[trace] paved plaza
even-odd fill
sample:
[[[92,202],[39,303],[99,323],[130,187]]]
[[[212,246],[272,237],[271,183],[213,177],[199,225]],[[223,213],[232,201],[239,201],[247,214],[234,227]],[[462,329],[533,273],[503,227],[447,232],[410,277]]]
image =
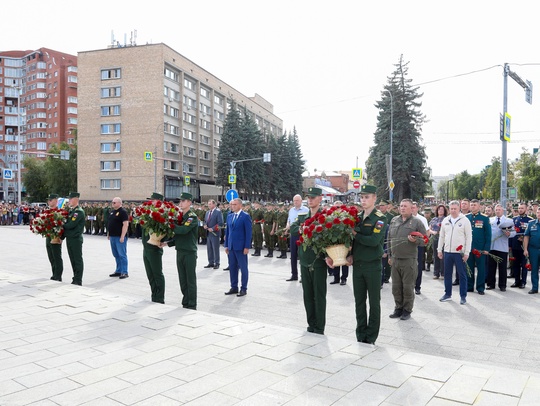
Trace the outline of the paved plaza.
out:
[[[290,260],[249,256],[250,277],[247,297],[224,296],[230,285],[223,249],[221,269],[203,269],[207,263],[206,246],[199,246],[198,268],[198,311],[182,309],[173,248],[165,248],[163,259],[166,282],[165,305],[152,303],[142,260],[141,240],[128,240],[129,279],[121,280],[107,276],[114,271],[114,261],[106,237],[85,235],[83,250],[85,268],[82,288],[71,284],[72,272],[64,245],[64,282],[51,281],[44,240],[22,226],[0,226],[0,406],[23,405],[273,405],[419,405],[441,406],[460,405],[540,405],[540,374],[536,374],[540,353],[540,295],[527,295],[529,288],[486,291],[485,297],[470,292],[467,305],[460,305],[457,286],[451,302],[438,302],[444,292],[442,280],[432,280],[432,273],[424,272],[421,295],[417,296],[411,320],[404,321],[387,318],[394,309],[390,283],[383,287],[381,331],[375,346],[356,342],[352,275],[345,286],[329,285],[325,336],[307,333],[301,283],[284,281],[290,274]]]

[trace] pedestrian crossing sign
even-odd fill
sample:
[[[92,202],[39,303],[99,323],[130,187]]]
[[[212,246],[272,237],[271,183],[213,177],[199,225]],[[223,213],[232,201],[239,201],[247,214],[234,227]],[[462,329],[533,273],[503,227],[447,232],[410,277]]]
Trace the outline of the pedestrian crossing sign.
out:
[[[228,183],[231,184],[236,184],[236,175],[229,174],[228,179]]]
[[[352,175],[353,179],[361,179],[362,177],[362,168],[353,168],[352,171]]]
[[[145,151],[144,154],[144,159],[145,161],[149,161],[149,162],[153,161],[153,153],[148,151]]]
[[[184,182],[185,186],[189,186],[190,184],[190,176],[185,176],[184,178]]]
[[[13,174],[11,169],[3,169],[3,177],[5,180],[9,180],[13,179]]]

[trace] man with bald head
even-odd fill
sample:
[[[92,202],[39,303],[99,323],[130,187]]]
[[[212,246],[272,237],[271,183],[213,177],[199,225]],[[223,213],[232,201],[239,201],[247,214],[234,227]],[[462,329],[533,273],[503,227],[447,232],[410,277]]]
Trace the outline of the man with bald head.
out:
[[[127,212],[122,206],[122,200],[119,196],[112,199],[112,211],[110,211],[107,221],[107,236],[110,243],[112,253],[115,259],[116,265],[115,272],[109,275],[111,277],[119,277],[119,279],[123,279],[128,278],[128,268],[127,245],[128,236],[127,235],[129,224],[129,217]]]
[[[290,227],[296,220],[300,214],[307,214],[309,210],[307,207],[302,205],[302,196],[298,194],[293,197],[293,207],[289,211],[286,229],[288,233]],[[291,271],[291,277],[285,281],[294,281],[298,280],[298,250],[297,241],[299,237],[298,235],[291,235],[290,240]]]

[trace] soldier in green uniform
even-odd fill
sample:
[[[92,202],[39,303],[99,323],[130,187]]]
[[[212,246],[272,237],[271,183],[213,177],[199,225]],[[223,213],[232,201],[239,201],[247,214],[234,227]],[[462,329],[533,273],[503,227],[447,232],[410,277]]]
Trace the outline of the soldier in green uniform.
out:
[[[252,236],[253,242],[254,252],[251,256],[260,256],[263,243],[263,233],[262,229],[264,221],[264,215],[259,202],[255,201],[253,204],[253,209],[251,214],[252,222]]]
[[[50,279],[57,281],[62,281],[63,265],[62,254],[62,250],[61,239],[57,242],[51,243],[51,238],[47,236],[46,241],[46,248],[49,260],[51,265],[52,271],[52,275]],[[58,209],[58,195],[50,193],[48,197],[48,205],[50,209],[54,210]]]
[[[83,236],[85,220],[85,214],[83,210],[79,205],[79,200],[80,194],[77,192],[71,192],[69,195],[69,203],[70,209],[67,220],[64,226],[64,234],[63,236],[66,240],[67,249],[73,271],[73,277],[72,284],[78,285],[82,285],[82,281],[84,266],[82,254]]]
[[[265,212],[263,217],[264,221],[264,238],[268,252],[265,256],[269,258],[273,257],[273,253],[275,245],[274,236],[276,222],[275,224],[275,214],[272,205],[268,204]]]
[[[107,233],[107,224],[109,216],[110,210],[111,212],[108,202],[107,202],[102,205],[103,215],[104,221],[103,226],[101,230],[101,234],[99,235],[106,235]],[[124,207],[129,215],[131,214],[131,210],[127,207]]]
[[[326,281],[327,269],[327,264],[322,254],[317,256],[314,251],[310,248],[299,247],[298,254],[300,262],[304,305],[308,324],[307,331],[319,334],[324,334],[325,324],[326,302],[327,285]],[[320,209],[320,205],[322,198],[322,189],[315,187],[309,187],[307,195],[309,214],[299,214],[297,219],[290,227],[291,235],[300,235],[300,229],[307,218],[314,216]]]
[[[383,248],[387,223],[386,216],[380,211],[375,209],[376,195],[377,188],[373,185],[363,184],[360,191],[362,211],[359,215],[359,221],[353,232],[354,236],[352,251],[352,258],[349,256],[349,262],[353,261],[353,289],[355,300],[356,322],[357,320],[356,333],[357,341],[365,343],[374,344],[378,336],[380,327],[380,287],[382,264],[381,260],[384,252]],[[369,319],[367,313],[366,300],[369,295]]]
[[[287,259],[287,253],[288,241],[286,231],[287,224],[288,218],[288,212],[285,208],[284,203],[280,202],[278,205],[278,210],[276,214],[276,228],[278,241],[277,242],[281,255],[276,258],[283,259]]]
[[[197,302],[196,264],[197,260],[197,243],[198,237],[199,219],[196,214],[191,208],[193,196],[185,191],[180,197],[180,208],[182,212],[182,222],[174,227],[174,239],[168,243],[162,243],[162,246],[175,246],[177,254],[177,267],[181,291],[183,295],[182,304],[184,308],[196,310]]]
[[[434,252],[433,246],[434,245],[430,244],[425,248],[426,256],[426,271],[430,273],[431,264],[433,264],[434,260],[433,256]],[[429,224],[433,216],[432,209],[428,207],[424,209],[424,216],[426,219],[429,226]]]
[[[382,258],[381,286],[383,286],[383,283],[388,283],[391,275],[391,267],[388,261],[388,255],[386,243],[387,237],[388,227],[387,227],[384,239],[385,243],[383,247],[384,251]],[[381,200],[379,206],[379,211],[385,215],[387,226],[390,222],[395,215],[389,209],[392,208],[392,202],[388,200]]]
[[[94,235],[100,235],[103,225],[104,220],[103,217],[103,211],[101,203],[97,203],[95,209],[95,214],[96,218],[94,222]]]
[[[86,203],[83,203],[82,207],[85,212],[85,234],[91,234],[91,222],[88,218],[91,214],[91,209],[90,211],[91,206],[88,202],[84,202]]]
[[[165,280],[162,269],[162,264],[163,248],[152,244],[147,244],[150,237],[149,233],[142,232],[143,256],[143,260],[147,276],[151,289],[151,298],[152,302],[160,303],[164,304],[165,284]],[[153,193],[151,197],[147,199],[152,201],[154,205],[158,200],[162,201],[164,196],[158,193]]]

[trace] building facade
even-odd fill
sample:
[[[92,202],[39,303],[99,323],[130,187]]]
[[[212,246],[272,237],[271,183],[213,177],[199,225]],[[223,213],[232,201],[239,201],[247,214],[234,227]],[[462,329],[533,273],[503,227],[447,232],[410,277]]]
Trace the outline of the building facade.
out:
[[[129,200],[145,200],[153,190],[162,193],[169,199],[178,198],[182,191],[188,191],[197,197],[222,194],[215,185],[217,160],[225,118],[233,100],[240,109],[246,108],[263,133],[278,135],[282,133],[283,121],[273,114],[273,106],[259,95],[247,97],[163,43],[138,46],[111,46],[107,49],[79,52],[78,57],[79,74],[78,139],[78,188],[84,200],[110,200],[117,195]]]
[[[17,153],[19,148],[23,157],[27,155],[44,158],[46,153],[53,144],[61,145],[62,141],[72,145],[75,141],[75,129],[77,125],[77,57],[64,53],[45,48],[36,50],[0,52],[0,167],[12,170],[14,176],[11,180],[3,179],[0,192],[2,200],[16,201],[18,183],[17,179],[21,156]]]

